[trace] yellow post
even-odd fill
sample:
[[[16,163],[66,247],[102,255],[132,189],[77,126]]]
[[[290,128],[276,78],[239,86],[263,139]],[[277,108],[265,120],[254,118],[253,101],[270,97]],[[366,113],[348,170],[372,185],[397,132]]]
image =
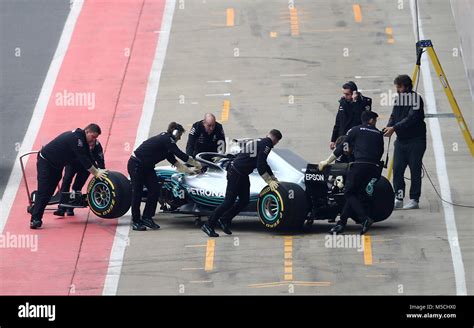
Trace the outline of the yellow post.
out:
[[[412,84],[415,85],[418,75],[418,74],[420,70],[420,66],[418,65],[416,65],[413,71],[412,76]]]
[[[474,142],[468,127],[464,119],[447,79],[436,54],[432,46],[428,48],[428,53],[432,62],[436,72],[440,80],[446,95],[456,118],[459,126],[472,156],[474,156]]]
[[[394,163],[393,157],[392,157],[389,164],[387,178],[390,182],[392,178],[393,166],[393,161]]]

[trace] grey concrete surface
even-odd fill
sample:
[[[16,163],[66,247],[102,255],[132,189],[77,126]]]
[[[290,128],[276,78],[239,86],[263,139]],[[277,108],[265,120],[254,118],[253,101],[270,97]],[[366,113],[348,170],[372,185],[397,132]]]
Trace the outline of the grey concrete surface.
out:
[[[151,131],[153,135],[164,130],[170,121],[176,120],[188,127],[208,110],[220,117],[224,99],[231,102],[229,118],[224,127],[228,137],[261,137],[271,128],[281,128],[284,137],[278,147],[290,148],[311,162],[317,162],[329,154],[328,143],[343,82],[354,79],[363,93],[374,98],[373,109],[381,115],[378,126],[385,125],[392,107],[383,105],[381,96],[393,90],[392,81],[397,74],[411,74],[415,59],[415,40],[408,0],[401,9],[393,2],[369,0],[360,1],[362,22],[355,22],[351,1],[296,1],[299,36],[291,36],[289,1],[190,1],[185,2],[185,9],[176,9]],[[131,232],[118,289],[119,294],[402,294],[456,294],[452,260],[441,201],[425,177],[420,210],[395,212],[388,220],[375,225],[371,231],[372,266],[364,263],[365,254],[349,248],[336,249],[325,247],[325,236],[331,224],[317,221],[309,232],[292,235],[292,280],[285,281],[284,270],[285,241],[283,233],[265,231],[257,219],[238,217],[234,220],[234,235],[216,238],[213,270],[205,271],[207,237],[194,225],[193,218],[157,213],[156,218],[162,227],[161,231]],[[449,2],[440,1],[419,1],[425,34],[431,38],[466,118],[472,121],[472,101],[461,57],[452,57],[452,50],[459,42]],[[445,119],[440,121],[453,202],[473,205],[473,163],[455,120]],[[473,209],[454,207],[464,264],[468,294],[473,294]],[[424,163],[434,183],[438,186],[432,143],[430,137]],[[438,112],[450,112],[447,101],[433,74]],[[235,9],[235,26],[226,27],[226,8]],[[347,233],[359,233],[359,227],[351,223]],[[294,104],[289,103],[289,96],[294,96]],[[229,83],[207,82],[233,80]],[[208,96],[227,93],[231,96]],[[178,103],[182,94],[185,104]],[[186,147],[184,139],[179,146]]]
[[[467,76],[473,101],[474,101],[474,37],[473,33],[474,29],[474,25],[471,18],[474,16],[474,3],[468,0],[451,0],[451,5],[456,26],[458,33]]]
[[[0,55],[0,147],[2,151],[0,155],[0,198],[2,197],[15,159],[29,124],[34,108],[60,37],[69,11],[69,0],[48,0],[38,1],[16,0],[0,0],[0,38],[1,42]]]

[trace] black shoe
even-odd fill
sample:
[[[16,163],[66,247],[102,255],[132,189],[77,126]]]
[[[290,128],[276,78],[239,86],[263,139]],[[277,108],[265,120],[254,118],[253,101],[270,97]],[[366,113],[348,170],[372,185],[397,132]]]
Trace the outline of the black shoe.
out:
[[[69,216],[73,216],[75,215],[74,210],[73,208],[67,208],[66,211],[66,215]]]
[[[142,220],[137,220],[139,221],[132,221],[132,229],[136,231],[146,231],[147,229],[145,225],[143,224]]]
[[[149,218],[142,218],[141,221],[143,225],[150,229],[155,230],[160,229],[160,226],[153,221],[153,219]]]
[[[64,216],[65,214],[65,210],[62,208],[58,208],[57,210],[53,212],[53,215],[58,216]]]
[[[212,227],[210,227],[208,223],[205,223],[201,226],[201,230],[205,232],[209,237],[219,237],[219,236]]]
[[[340,223],[337,224],[333,227],[331,228],[330,233],[333,234],[339,234],[343,232],[344,232],[345,226],[346,225],[338,224]]]
[[[360,234],[362,235],[366,233],[369,229],[371,225],[372,225],[374,221],[372,219],[368,218],[362,223],[362,229]]]
[[[42,225],[42,221],[43,220],[39,219],[32,218],[30,222],[30,229],[37,229],[41,227]]]
[[[227,224],[228,223],[221,219],[218,219],[217,221],[221,229],[225,234],[230,235],[232,234],[232,232]]]

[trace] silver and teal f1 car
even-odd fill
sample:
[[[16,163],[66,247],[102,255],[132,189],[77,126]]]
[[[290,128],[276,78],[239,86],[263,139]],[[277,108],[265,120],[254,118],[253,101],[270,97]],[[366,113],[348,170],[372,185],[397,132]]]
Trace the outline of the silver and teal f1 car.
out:
[[[338,163],[325,167],[324,171],[319,171],[318,165],[309,163],[288,149],[273,149],[268,156],[268,163],[281,184],[276,191],[271,191],[264,181],[255,170],[250,176],[250,203],[241,215],[258,216],[262,224],[269,229],[295,228],[301,226],[308,220],[334,220],[341,212],[345,202],[344,193],[344,182],[350,163]],[[234,156],[215,153],[200,153],[195,158],[202,163],[203,169],[199,174],[189,175],[177,172],[176,168],[169,166],[155,168],[160,187],[159,203],[164,212],[188,214],[198,217],[209,215],[223,201],[225,193],[227,168]],[[100,180],[94,178],[89,182],[86,194],[74,193],[66,193],[52,197],[50,204],[63,207],[88,207],[99,217],[107,219],[123,216],[129,210],[131,202],[131,183],[122,173],[110,171],[106,179]],[[390,182],[383,176],[378,180],[370,182],[362,199],[366,207],[368,215],[377,222],[387,219],[393,211],[394,201],[394,193]],[[28,209],[33,205],[35,191],[29,197],[30,203]],[[145,189],[143,201],[147,198]],[[352,218],[358,221],[355,213]]]
[[[326,167],[323,171],[319,171],[318,166],[309,163],[288,149],[275,149],[268,155],[268,162],[275,175],[281,183],[277,191],[271,191],[256,170],[250,175],[250,203],[241,215],[258,216],[262,224],[269,229],[289,228],[302,226],[306,220],[333,220],[339,215],[345,202],[343,185],[350,163],[337,163]],[[172,167],[156,167],[156,174],[162,186],[159,201],[164,211],[194,215],[198,217],[208,215],[223,201],[225,193],[227,168],[233,157],[215,153],[201,153],[195,158],[203,164],[204,169],[202,173],[195,175],[186,175],[179,173]],[[384,176],[376,181],[371,181],[362,200],[367,208],[369,216],[377,222],[384,220],[389,217],[393,210],[394,202],[394,194],[391,184]],[[354,213],[353,220],[359,221]]]

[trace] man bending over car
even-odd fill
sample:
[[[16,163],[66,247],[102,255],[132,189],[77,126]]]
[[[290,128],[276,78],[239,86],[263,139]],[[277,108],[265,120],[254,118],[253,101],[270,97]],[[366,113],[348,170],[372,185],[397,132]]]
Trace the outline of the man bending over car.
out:
[[[152,137],[143,142],[132,154],[128,162],[128,172],[130,176],[132,188],[132,203],[131,207],[132,217],[132,230],[145,231],[149,228],[155,230],[161,227],[152,220],[155,214],[159,193],[158,179],[154,170],[154,166],[165,159],[177,168],[179,172],[191,174],[195,174],[196,172],[177,160],[175,156],[198,170],[202,168],[201,164],[190,156],[181,151],[175,143],[180,140],[184,130],[183,126],[175,122],[171,122],[168,127],[167,131]],[[146,204],[141,217],[140,208],[143,192],[143,186],[146,186],[148,191]]]
[[[279,185],[277,180],[267,162],[267,158],[271,150],[281,139],[283,134],[278,130],[274,129],[269,132],[266,138],[250,141],[250,143],[254,143],[254,147],[247,147],[248,143],[235,158],[229,166],[227,172],[227,184],[225,196],[223,203],[217,207],[207,222],[200,228],[210,237],[218,237],[219,235],[215,232],[214,228],[217,222],[225,234],[231,235],[230,225],[233,218],[242,210],[246,207],[249,202],[250,192],[250,184],[249,175],[257,168],[258,172],[273,191],[277,189]]]

